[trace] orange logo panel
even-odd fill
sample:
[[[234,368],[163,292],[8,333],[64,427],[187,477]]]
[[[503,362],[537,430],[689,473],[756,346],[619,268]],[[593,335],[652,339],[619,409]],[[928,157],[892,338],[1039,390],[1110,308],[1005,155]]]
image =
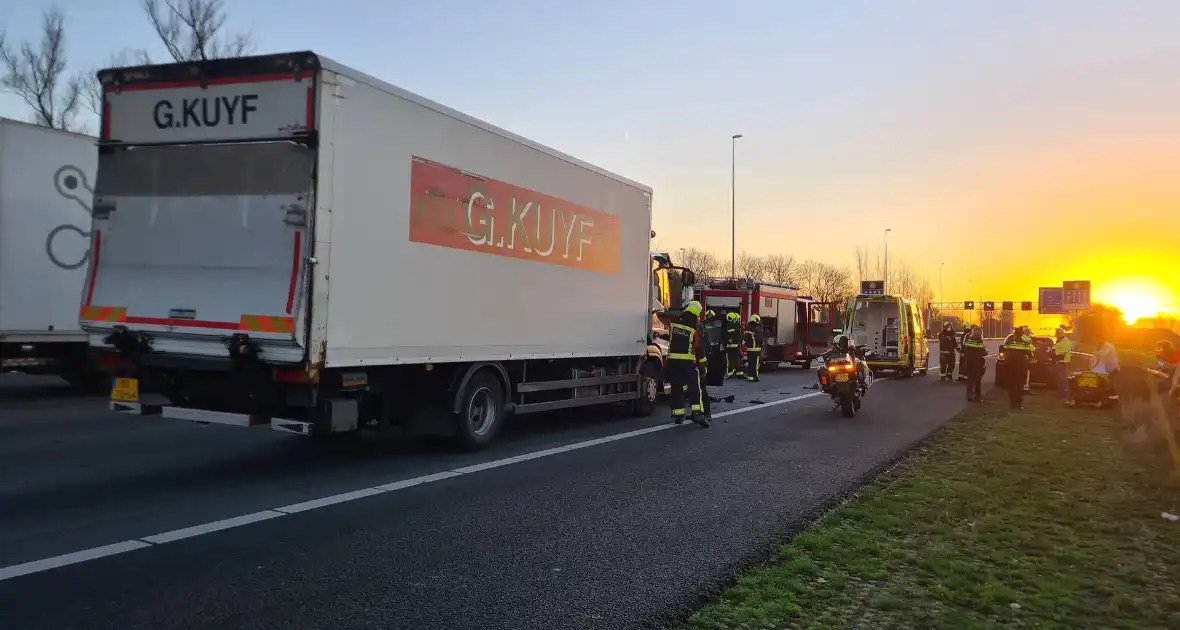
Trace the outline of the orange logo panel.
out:
[[[506,183],[486,178],[414,156],[411,166],[411,210],[409,240],[414,242],[589,270],[612,275],[618,273],[620,256],[620,217]]]

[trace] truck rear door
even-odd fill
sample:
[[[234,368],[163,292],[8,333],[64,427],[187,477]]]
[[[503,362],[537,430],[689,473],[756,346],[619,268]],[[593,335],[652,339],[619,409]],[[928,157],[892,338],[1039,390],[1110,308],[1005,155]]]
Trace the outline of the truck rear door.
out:
[[[302,361],[306,343],[303,320],[305,262],[310,255],[316,152],[308,137],[314,126],[314,74],[275,73],[245,66],[235,59],[237,72],[226,74],[223,61],[141,68],[116,88],[106,85],[94,213],[92,259],[81,311],[83,324],[95,337],[118,325],[147,334],[155,351],[212,356],[228,355],[226,340],[235,333],[246,334],[263,348],[262,358],[280,362]],[[199,82],[174,80],[178,67],[212,76]]]

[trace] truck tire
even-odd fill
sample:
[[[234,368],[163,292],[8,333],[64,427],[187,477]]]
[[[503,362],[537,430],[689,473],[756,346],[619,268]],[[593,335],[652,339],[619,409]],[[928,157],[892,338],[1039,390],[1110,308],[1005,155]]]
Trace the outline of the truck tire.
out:
[[[454,415],[456,445],[465,450],[478,450],[486,447],[500,430],[504,421],[506,393],[500,380],[488,370],[480,370],[469,379],[460,397],[460,412]]]
[[[632,403],[632,415],[636,417],[648,417],[653,413],[656,407],[661,389],[659,364],[650,360],[644,363],[640,372],[639,396]]]

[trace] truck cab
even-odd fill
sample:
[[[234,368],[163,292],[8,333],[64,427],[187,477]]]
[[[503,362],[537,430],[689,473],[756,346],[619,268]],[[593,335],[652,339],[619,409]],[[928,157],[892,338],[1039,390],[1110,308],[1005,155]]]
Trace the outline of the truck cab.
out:
[[[651,325],[648,349],[648,361],[658,370],[660,377],[655,385],[662,393],[665,380],[663,373],[667,359],[669,327],[674,319],[679,316],[684,305],[694,298],[695,273],[688,268],[675,265],[669,253],[665,252],[652,252],[652,274]]]

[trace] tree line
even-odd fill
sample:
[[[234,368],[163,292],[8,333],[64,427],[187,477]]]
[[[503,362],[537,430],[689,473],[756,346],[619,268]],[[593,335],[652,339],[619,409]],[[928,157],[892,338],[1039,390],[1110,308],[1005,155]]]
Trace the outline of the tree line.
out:
[[[88,125],[79,119],[85,108],[97,115],[101,115],[103,94],[96,75],[99,67],[86,67],[71,71],[68,61],[66,16],[56,5],[44,10],[40,41],[13,42],[0,30],[0,87],[19,96],[31,109],[33,122],[43,126],[70,131],[85,131]],[[255,51],[256,41],[250,32],[230,34],[225,30],[226,14],[224,0],[140,0],[140,7],[169,57],[166,62],[181,62],[243,56]],[[124,48],[111,53],[106,68],[157,63],[145,48]]]
[[[764,282],[797,285],[802,293],[821,301],[843,301],[857,294],[861,280],[885,280],[884,257],[872,255],[867,247],[861,245],[853,252],[855,267],[850,267],[817,260],[797,261],[793,255],[776,253],[761,256],[741,251],[733,262],[698,247],[683,248],[671,252],[676,263],[692,270],[701,280],[728,277],[734,269],[738,276]],[[901,259],[891,258],[888,265],[889,291],[913,299],[924,306],[934,300],[934,291],[929,280],[915,271]]]

